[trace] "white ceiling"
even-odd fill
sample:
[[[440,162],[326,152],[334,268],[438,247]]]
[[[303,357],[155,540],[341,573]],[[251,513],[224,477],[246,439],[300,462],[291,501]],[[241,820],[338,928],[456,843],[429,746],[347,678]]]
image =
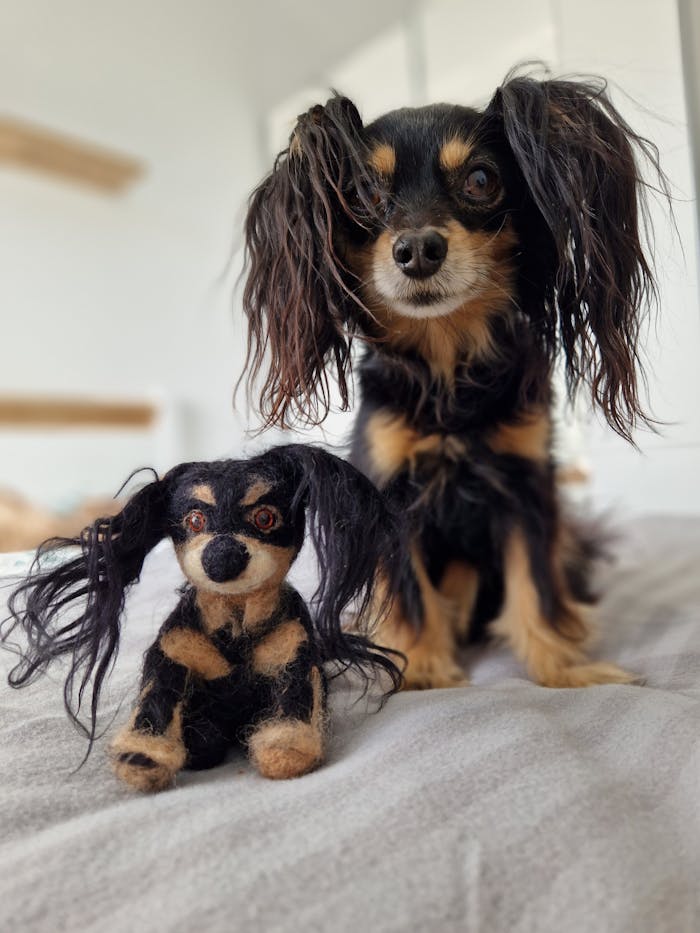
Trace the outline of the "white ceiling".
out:
[[[4,0],[0,14],[0,107],[12,112],[36,109],[38,100],[54,103],[56,112],[87,107],[135,106],[159,89],[175,88],[186,96],[188,81],[206,82],[215,94],[239,94],[256,108],[267,108],[299,86],[322,81],[326,71],[359,44],[405,15],[412,5],[404,0],[354,0],[350,3],[333,0],[258,0],[252,3],[239,0],[112,0]],[[176,106],[177,100],[163,99],[163,107]]]
[[[337,0],[245,0],[0,0],[0,111],[133,155],[150,166],[147,183],[138,190],[170,202],[175,188],[181,204],[194,202],[199,187],[215,190],[211,179],[201,175],[218,173],[225,191],[237,186],[246,190],[263,169],[260,129],[270,108],[296,89],[312,84],[329,87],[332,67],[371,37],[407,14],[413,3],[399,0],[356,0],[351,4]],[[220,165],[212,164],[218,152]]]

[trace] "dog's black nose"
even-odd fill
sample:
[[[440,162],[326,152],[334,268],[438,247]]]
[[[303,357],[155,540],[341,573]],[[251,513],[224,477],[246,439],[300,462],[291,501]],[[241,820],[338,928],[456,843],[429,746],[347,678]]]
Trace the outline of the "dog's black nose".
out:
[[[245,569],[249,562],[250,556],[248,551],[244,545],[232,537],[225,535],[217,535],[205,546],[201,560],[204,571],[213,582],[224,583],[236,579]]]
[[[417,278],[428,278],[438,271],[444,260],[448,250],[447,240],[434,229],[404,233],[395,242],[392,250],[394,260],[403,273],[410,277]]]

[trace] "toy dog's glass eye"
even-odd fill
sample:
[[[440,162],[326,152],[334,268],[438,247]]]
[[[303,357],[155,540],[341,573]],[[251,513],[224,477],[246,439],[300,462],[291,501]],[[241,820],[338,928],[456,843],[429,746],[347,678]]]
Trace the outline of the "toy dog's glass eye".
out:
[[[194,533],[200,533],[205,529],[207,522],[206,517],[203,512],[197,510],[193,510],[185,516],[185,525],[188,530]]]
[[[490,169],[482,166],[472,169],[468,175],[463,190],[466,197],[475,202],[481,202],[489,200],[496,192],[498,188],[498,179],[496,173]]]
[[[273,511],[267,508],[260,508],[253,514],[253,522],[258,529],[264,531],[268,531],[275,527],[277,521],[277,517]]]

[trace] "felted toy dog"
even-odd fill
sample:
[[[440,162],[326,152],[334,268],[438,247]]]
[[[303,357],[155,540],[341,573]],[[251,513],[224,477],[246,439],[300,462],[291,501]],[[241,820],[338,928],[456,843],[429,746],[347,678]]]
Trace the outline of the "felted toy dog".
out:
[[[33,571],[11,596],[8,635],[19,627],[25,631],[29,644],[10,676],[12,686],[24,685],[62,654],[72,657],[63,695],[70,718],[94,740],[100,688],[118,650],[125,590],[138,580],[146,554],[162,539],[169,536],[187,581],[178,603],[145,656],[139,698],[128,724],[112,742],[111,753],[117,775],[136,789],[154,791],[170,786],[181,768],[202,769],[219,765],[232,745],[243,740],[258,771],[267,778],[292,778],[317,767],[324,756],[327,681],[322,662],[330,660],[365,671],[374,664],[388,673],[396,689],[401,675],[391,659],[362,635],[342,631],[340,613],[354,599],[359,619],[363,618],[378,566],[396,567],[397,532],[376,488],[349,464],[321,450],[298,444],[274,448],[252,459],[181,464],[137,492],[118,515],[96,521],[77,538],[50,539],[40,548]],[[304,541],[306,514],[321,569],[314,622],[301,596],[284,580]],[[49,570],[41,567],[48,550],[79,546],[80,554]],[[92,692],[89,729],[79,721],[80,702],[91,680]],[[65,615],[76,606],[79,614]]]

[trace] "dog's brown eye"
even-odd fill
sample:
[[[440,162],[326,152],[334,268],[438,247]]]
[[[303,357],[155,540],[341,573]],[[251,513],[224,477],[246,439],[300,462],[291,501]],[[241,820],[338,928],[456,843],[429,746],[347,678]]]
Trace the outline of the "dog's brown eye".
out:
[[[253,520],[255,525],[259,530],[268,531],[272,529],[276,524],[277,520],[277,516],[269,508],[261,508],[256,511],[253,516]]]
[[[498,187],[498,180],[496,174],[488,168],[483,167],[479,167],[472,170],[467,177],[464,187],[464,193],[470,200],[483,202],[491,198],[495,193]]]
[[[367,193],[367,199],[375,209],[380,206],[384,200],[382,192],[377,188],[372,188]],[[356,192],[349,198],[350,204],[354,211],[361,213],[365,209],[363,201],[358,192]]]
[[[194,533],[200,533],[205,529],[207,522],[206,517],[200,510],[192,510],[185,518],[185,525],[188,530]]]

